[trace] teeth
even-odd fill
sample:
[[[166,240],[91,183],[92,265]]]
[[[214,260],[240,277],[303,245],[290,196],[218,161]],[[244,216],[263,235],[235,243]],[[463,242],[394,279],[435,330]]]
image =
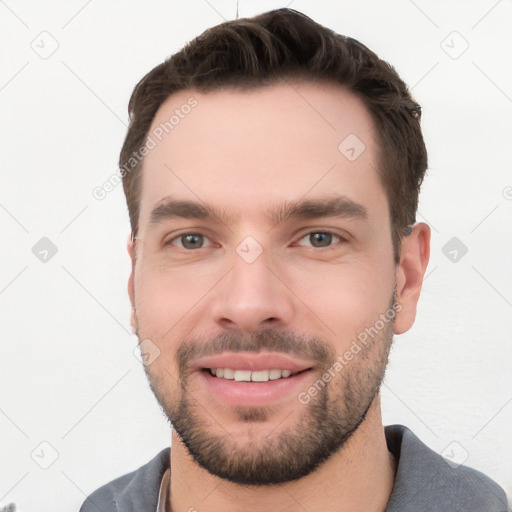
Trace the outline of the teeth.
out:
[[[282,377],[281,376],[282,371],[277,369],[271,369],[269,373],[269,379],[272,380],[278,379]]]
[[[250,381],[251,379],[251,371],[247,370],[235,370],[234,373],[234,380],[237,381]]]
[[[223,374],[224,372],[223,378],[231,380],[235,379],[234,378],[234,370],[230,369],[223,369]]]
[[[252,371],[251,376],[251,381],[258,382],[265,382],[269,380],[269,374],[270,370],[262,370],[260,371]]]
[[[272,369],[255,371],[245,370],[235,370],[228,368],[219,368],[215,369],[213,368],[209,371],[218,378],[222,378],[230,380],[250,382],[266,382],[269,380],[276,380],[282,378],[286,378],[291,376],[292,372],[289,370]]]

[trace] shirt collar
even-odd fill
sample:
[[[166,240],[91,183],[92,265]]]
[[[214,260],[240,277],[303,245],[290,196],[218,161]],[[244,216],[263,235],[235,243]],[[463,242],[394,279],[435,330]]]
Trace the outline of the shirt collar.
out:
[[[170,468],[167,468],[162,477],[157,505],[156,512],[168,512],[170,509],[170,476]]]

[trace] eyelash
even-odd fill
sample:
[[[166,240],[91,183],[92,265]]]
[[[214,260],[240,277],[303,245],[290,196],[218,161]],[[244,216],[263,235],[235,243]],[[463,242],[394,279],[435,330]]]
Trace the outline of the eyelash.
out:
[[[342,243],[347,241],[347,239],[338,233],[334,231],[328,230],[314,230],[306,233],[300,237],[298,241],[299,241],[310,235],[315,234],[324,234],[331,235],[339,240],[338,243]],[[164,246],[174,245],[173,242],[187,236],[201,236],[209,240],[208,236],[198,232],[186,232],[180,234],[165,242]],[[324,247],[318,247],[310,246],[311,248],[318,249],[326,249],[330,248],[335,244]],[[206,247],[200,247],[197,249],[188,249],[184,247],[178,247],[181,249],[188,251],[192,251],[205,248]]]

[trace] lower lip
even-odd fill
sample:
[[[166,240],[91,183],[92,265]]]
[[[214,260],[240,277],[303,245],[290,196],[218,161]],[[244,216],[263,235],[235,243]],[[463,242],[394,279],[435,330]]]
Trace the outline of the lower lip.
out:
[[[264,382],[252,382],[229,380],[212,376],[209,371],[200,371],[199,374],[209,391],[215,398],[232,407],[261,407],[271,405],[280,399],[286,398],[294,393],[298,396],[299,392],[305,387],[305,382],[309,377],[312,370],[306,370],[292,376]]]

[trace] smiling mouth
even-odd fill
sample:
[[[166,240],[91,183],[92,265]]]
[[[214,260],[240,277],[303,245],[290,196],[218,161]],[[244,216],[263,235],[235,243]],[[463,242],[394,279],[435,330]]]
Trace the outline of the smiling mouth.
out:
[[[272,380],[286,379],[310,370],[310,368],[301,371],[293,372],[287,369],[267,369],[250,371],[252,370],[225,368],[205,368],[204,370],[210,375],[217,378],[227,380],[231,380],[239,382],[265,382]]]

